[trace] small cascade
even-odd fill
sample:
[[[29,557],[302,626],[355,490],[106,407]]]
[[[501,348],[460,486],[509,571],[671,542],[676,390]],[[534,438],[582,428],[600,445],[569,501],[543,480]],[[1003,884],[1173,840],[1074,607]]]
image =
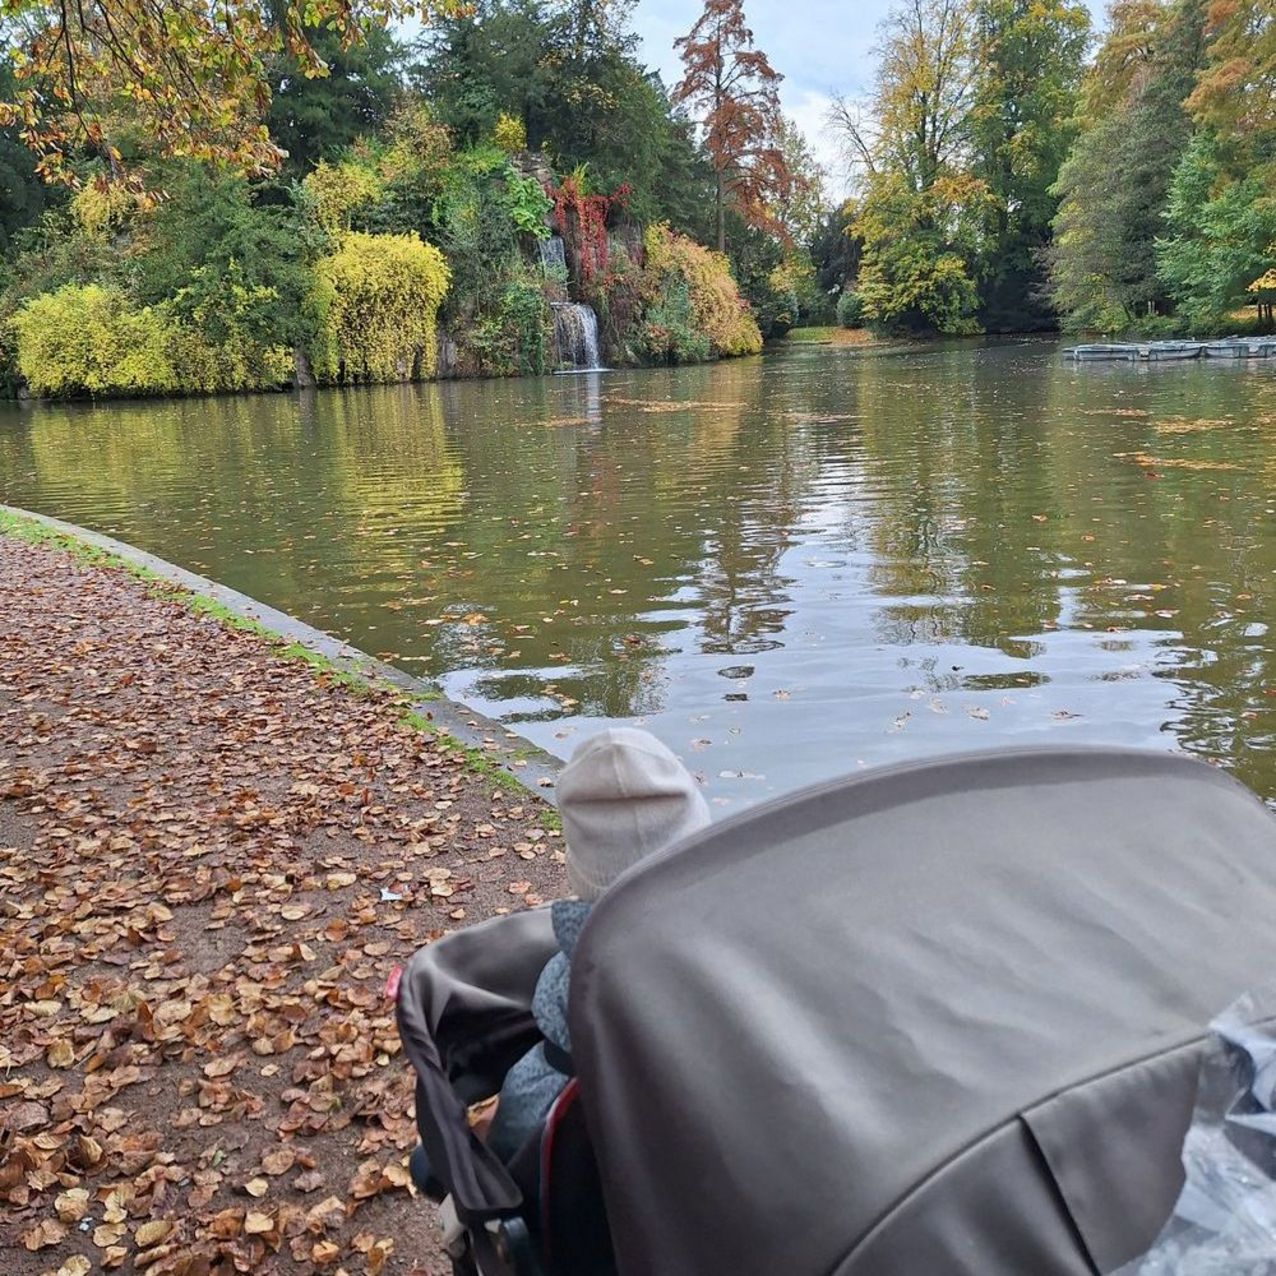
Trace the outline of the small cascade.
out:
[[[557,275],[566,276],[567,266],[564,240],[560,235],[537,240],[542,268],[547,275]]]
[[[559,302],[551,303],[554,315],[554,362],[559,371],[601,371],[598,320],[592,306],[578,303]]]

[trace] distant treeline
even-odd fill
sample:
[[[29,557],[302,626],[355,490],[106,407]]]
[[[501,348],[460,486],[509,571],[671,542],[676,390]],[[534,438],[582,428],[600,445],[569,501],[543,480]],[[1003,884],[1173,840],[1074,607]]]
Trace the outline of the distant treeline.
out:
[[[1276,12],[1269,0],[1113,0],[1102,39],[1095,48],[1087,8],[1078,0],[903,0],[883,28],[875,88],[867,102],[839,101],[835,116],[857,176],[855,196],[838,214],[819,269],[828,283],[843,269],[842,318],[888,328],[953,332],[1063,325],[1104,330],[1213,330],[1271,326],[1276,289]],[[853,243],[854,263],[828,269],[839,230]]]

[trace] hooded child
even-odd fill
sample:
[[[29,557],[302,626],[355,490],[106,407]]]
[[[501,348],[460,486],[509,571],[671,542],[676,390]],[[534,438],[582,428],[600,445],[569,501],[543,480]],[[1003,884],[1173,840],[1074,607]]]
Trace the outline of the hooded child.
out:
[[[560,951],[546,964],[536,988],[531,1008],[544,1039],[512,1067],[503,1086],[488,1142],[507,1161],[541,1125],[572,1074],[567,1014],[571,957],[592,905],[628,868],[709,826],[710,811],[692,775],[666,746],[643,729],[619,728],[603,731],[582,742],[560,775],[557,786],[566,850],[568,884],[575,897],[552,904],[552,924]]]

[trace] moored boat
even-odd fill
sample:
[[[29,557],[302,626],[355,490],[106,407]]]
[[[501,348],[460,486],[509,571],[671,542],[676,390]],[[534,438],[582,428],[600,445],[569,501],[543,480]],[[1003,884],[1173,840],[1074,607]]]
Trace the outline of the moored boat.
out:
[[[1067,356],[1077,361],[1094,362],[1104,361],[1111,362],[1130,362],[1137,361],[1139,357],[1139,348],[1133,345],[1111,344],[1091,344],[1077,346],[1064,351]]]
[[[1147,357],[1153,361],[1171,361],[1194,360],[1201,357],[1202,347],[1200,342],[1180,341],[1154,342],[1147,347]]]
[[[1247,343],[1234,338],[1205,343],[1204,349],[1205,357],[1213,359],[1233,359],[1247,357]]]

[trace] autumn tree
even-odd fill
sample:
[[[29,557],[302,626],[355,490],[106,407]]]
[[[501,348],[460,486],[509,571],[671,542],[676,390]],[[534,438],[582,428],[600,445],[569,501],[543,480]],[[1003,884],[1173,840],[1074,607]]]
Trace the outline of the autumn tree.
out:
[[[902,0],[883,23],[875,88],[867,103],[837,102],[833,115],[858,178],[859,191],[852,231],[864,242],[858,287],[867,319],[879,327],[960,331],[973,328],[977,297],[974,281],[974,261],[979,231],[988,202],[988,189],[971,171],[970,115],[976,98],[973,16],[967,0]]]
[[[1139,7],[1114,8],[1113,17],[1124,15],[1138,30],[1111,27],[1108,40],[1139,51],[1128,74],[1122,72],[1113,82],[1124,85],[1124,99],[1106,106],[1108,87],[1099,92],[1087,84],[1083,104],[1104,103],[1099,115],[1083,119],[1081,132],[1055,186],[1060,200],[1049,257],[1052,289],[1056,306],[1071,327],[1119,330],[1171,309],[1173,301],[1157,261],[1157,241],[1166,231],[1165,215],[1174,173],[1191,140],[1194,125],[1184,106],[1204,65],[1206,0],[1177,0],[1158,6],[1157,21],[1150,35],[1143,27],[1144,15]],[[1111,62],[1101,54],[1095,73]]]
[[[741,0],[706,0],[705,9],[689,33],[675,42],[686,72],[672,95],[676,104],[686,103],[699,114],[705,144],[715,176],[715,214],[718,251],[726,251],[726,215],[730,208],[748,225],[782,234],[784,229],[772,211],[787,201],[791,179],[784,153],[778,86],[782,78],[772,67],[765,53],[755,47],[753,33],[747,25]]]
[[[319,76],[327,70],[311,38],[317,28],[329,29],[344,46],[358,41],[367,26],[412,14],[425,15],[433,6],[424,0],[290,0],[267,6],[259,0],[37,0],[0,0],[0,38],[16,50],[17,89],[0,108],[0,124],[16,124],[23,140],[39,157],[39,171],[48,180],[75,181],[68,157],[79,148],[101,157],[118,176],[125,171],[118,135],[131,127],[147,146],[162,156],[224,161],[246,173],[264,173],[276,167],[281,156],[262,121],[269,103],[268,67],[281,51],[293,56],[302,75]]]
[[[1169,231],[1157,244],[1158,273],[1181,311],[1191,322],[1225,328],[1233,311],[1243,304],[1257,305],[1260,325],[1271,327],[1276,264],[1276,9],[1260,0],[1215,0],[1206,13],[1207,54],[1185,105],[1198,129],[1174,171],[1165,218]]]
[[[1206,60],[1186,106],[1198,122],[1217,131],[1223,139],[1247,142],[1270,139],[1276,130],[1276,9],[1270,0],[1213,0],[1207,12],[1206,27],[1209,41]]]

